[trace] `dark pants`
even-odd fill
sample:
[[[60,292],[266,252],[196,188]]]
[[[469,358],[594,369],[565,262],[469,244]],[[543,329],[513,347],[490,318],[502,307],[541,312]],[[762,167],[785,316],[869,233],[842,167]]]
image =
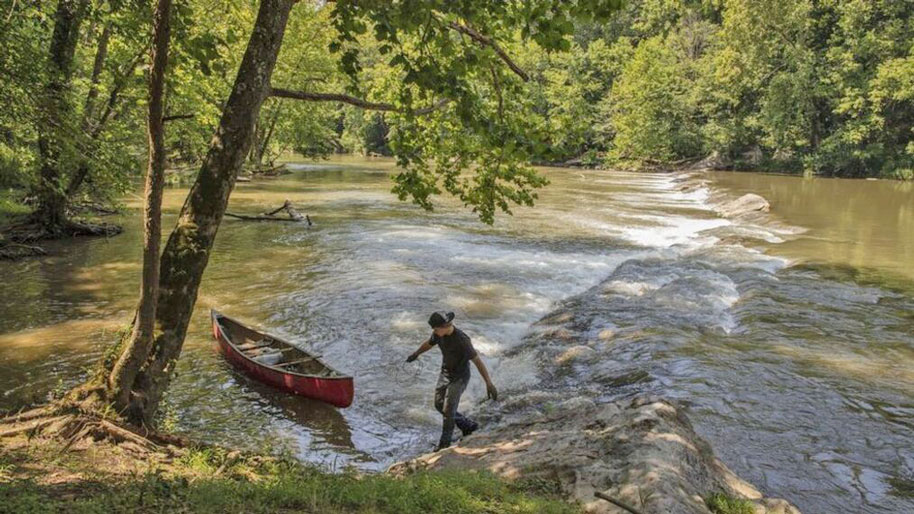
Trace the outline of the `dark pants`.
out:
[[[450,379],[441,373],[436,385],[435,396],[435,407],[443,416],[443,423],[442,432],[439,442],[439,448],[444,448],[450,446],[455,425],[464,432],[475,424],[472,420],[457,412],[459,401],[468,384],[469,377]]]

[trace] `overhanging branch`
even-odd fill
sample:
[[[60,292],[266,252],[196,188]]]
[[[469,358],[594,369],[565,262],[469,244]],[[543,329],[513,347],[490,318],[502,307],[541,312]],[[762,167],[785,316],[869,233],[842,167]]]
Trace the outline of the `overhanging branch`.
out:
[[[348,95],[333,93],[319,93],[291,90],[279,88],[270,88],[270,96],[316,102],[334,102],[345,103],[368,110],[389,111],[398,111],[397,107],[391,104],[385,103],[376,103]]]
[[[393,112],[402,112],[403,110],[392,104],[386,103],[371,102],[366,100],[349,95],[336,93],[319,93],[284,89],[271,87],[269,96],[315,102],[336,102],[349,104],[363,109],[370,110]],[[446,99],[441,99],[432,106],[408,111],[415,115],[421,115],[428,114],[436,110],[441,108],[450,101]]]
[[[525,82],[530,80],[529,75],[512,60],[507,54],[493,39],[478,32],[470,27],[452,21],[447,23],[447,26],[452,29],[468,36],[473,40],[482,45],[491,47],[506,65]]]

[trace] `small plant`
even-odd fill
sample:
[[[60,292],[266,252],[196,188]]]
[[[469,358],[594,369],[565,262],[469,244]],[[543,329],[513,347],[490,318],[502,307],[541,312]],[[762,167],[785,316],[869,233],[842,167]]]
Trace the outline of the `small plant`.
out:
[[[528,493],[550,498],[562,498],[563,494],[563,490],[561,482],[557,478],[538,477],[534,476],[518,480],[511,483],[511,488],[517,492]]]
[[[735,498],[722,493],[716,493],[706,500],[708,508],[715,514],[754,514],[755,510],[754,505],[751,501]]]
[[[887,480],[891,488],[890,494],[900,497],[907,498],[914,498],[914,480],[906,479],[898,477],[891,477]]]
[[[9,481],[12,477],[12,472],[14,469],[14,464],[0,464],[0,481]]]
[[[198,449],[191,449],[184,455],[180,458],[180,462],[189,469],[198,473],[209,474],[213,473],[225,461],[226,453],[223,449],[215,447],[207,447]]]
[[[178,411],[175,405],[166,398],[162,402],[157,417],[158,425],[163,432],[168,433],[174,433],[178,431],[179,419]]]

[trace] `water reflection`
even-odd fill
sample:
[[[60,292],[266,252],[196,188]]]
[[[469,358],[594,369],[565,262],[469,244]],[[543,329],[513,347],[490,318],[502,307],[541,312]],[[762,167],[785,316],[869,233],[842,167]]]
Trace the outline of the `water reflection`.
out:
[[[809,235],[778,245],[777,252],[806,262],[819,262],[900,275],[909,281],[914,279],[914,183],[889,180],[868,181],[824,178],[806,179],[800,177],[746,173],[712,173],[714,183],[735,192],[754,192],[770,200],[773,215],[790,223],[811,229]]]

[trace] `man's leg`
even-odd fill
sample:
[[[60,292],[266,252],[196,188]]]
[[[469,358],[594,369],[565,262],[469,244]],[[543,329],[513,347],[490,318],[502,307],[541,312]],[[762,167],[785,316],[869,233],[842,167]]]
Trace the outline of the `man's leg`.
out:
[[[467,385],[468,379],[457,379],[448,384],[445,391],[442,412],[444,418],[443,421],[442,432],[438,447],[440,449],[450,446],[452,439],[453,431],[456,421],[457,410],[460,398]]]
[[[456,425],[461,431],[464,435],[468,435],[474,431],[479,427],[478,423],[470,418],[465,416],[458,412],[455,415],[455,421]]]
[[[444,405],[449,383],[443,373],[441,373],[436,384],[434,400],[434,406],[437,411],[443,415],[444,413]]]

